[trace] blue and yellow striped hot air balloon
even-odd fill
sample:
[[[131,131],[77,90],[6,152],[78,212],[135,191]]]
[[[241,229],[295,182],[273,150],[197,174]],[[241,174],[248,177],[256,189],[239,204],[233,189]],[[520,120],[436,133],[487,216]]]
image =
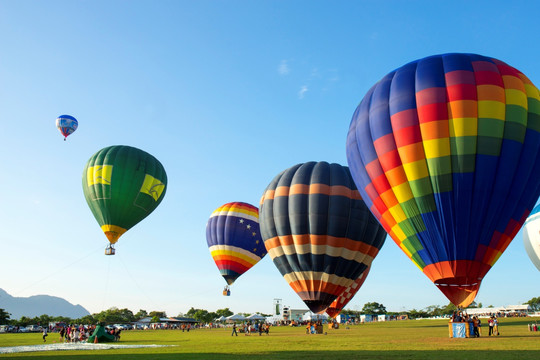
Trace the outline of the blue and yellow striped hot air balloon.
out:
[[[228,285],[232,285],[236,279],[252,267],[266,255],[266,250],[260,234],[257,207],[241,202],[232,202],[224,205],[216,209],[211,215],[208,221],[206,229],[206,238],[210,253],[224,279]],[[223,295],[229,295],[228,286]]]
[[[310,162],[294,166],[277,175],[265,190],[260,203],[260,226],[265,245],[274,263],[287,282],[313,312],[320,313],[326,310],[338,296],[351,286],[370,265],[383,244],[387,234],[367,208],[357,190],[348,168],[337,164],[330,164],[326,162]]]
[[[410,63],[388,74],[368,91],[353,115],[347,139],[347,156],[352,175],[360,192],[373,213],[398,245],[406,254],[454,304],[466,307],[473,301],[486,274],[499,258],[522,226],[540,194],[540,97],[538,89],[521,72],[499,60],[474,54],[451,53],[424,58]]]

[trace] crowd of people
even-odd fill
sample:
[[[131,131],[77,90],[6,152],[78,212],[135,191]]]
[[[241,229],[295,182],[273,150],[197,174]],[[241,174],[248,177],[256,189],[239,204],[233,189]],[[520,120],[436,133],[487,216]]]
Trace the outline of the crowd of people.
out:
[[[43,336],[43,342],[45,342],[50,332],[58,333],[60,337],[59,342],[68,342],[70,343],[83,342],[87,341],[89,337],[93,334],[96,328],[96,325],[63,325],[43,327],[42,332]],[[107,334],[114,336],[115,341],[118,341],[120,339],[121,329],[112,327],[105,327]]]
[[[473,330],[473,334],[471,334],[471,337],[481,337],[481,330],[482,322],[479,316],[470,316],[466,313],[462,311],[454,311],[450,320],[450,322],[455,323],[467,323],[472,324]],[[498,316],[492,315],[487,319],[488,329],[488,336],[500,335],[499,329],[499,325]]]
[[[95,325],[88,326],[80,325],[70,325],[68,326],[63,326],[59,329],[60,341],[65,342],[83,342],[87,340],[95,330]]]
[[[254,322],[253,324],[250,322],[244,322],[239,327],[236,323],[232,324],[232,329],[231,336],[238,336],[238,332],[243,333],[247,336],[251,335],[253,333],[258,333],[260,337],[264,333],[267,335],[269,335],[270,324],[263,322]]]
[[[320,320],[316,321],[311,321],[307,322],[306,329],[306,334],[313,334],[322,333],[322,321]]]

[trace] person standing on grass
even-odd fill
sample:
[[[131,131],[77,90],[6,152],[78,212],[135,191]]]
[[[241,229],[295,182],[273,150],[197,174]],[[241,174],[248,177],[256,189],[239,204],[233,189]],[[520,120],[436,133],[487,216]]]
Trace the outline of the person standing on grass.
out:
[[[231,336],[235,335],[238,336],[237,331],[236,323],[233,323],[233,326]]]
[[[42,339],[43,337],[43,342],[46,342],[46,337],[48,336],[47,331],[47,327],[45,327],[47,326],[43,327],[43,334]]]
[[[499,336],[498,325],[498,318],[496,317],[494,317],[493,322],[493,335],[495,335],[495,332],[497,336]]]
[[[491,316],[488,321],[489,330],[488,335],[488,336],[492,336],[493,332],[494,322],[493,318],[495,317]]]
[[[474,337],[479,337],[478,326],[478,320],[477,316],[474,316],[472,320],[473,324]]]
[[[478,329],[478,337],[482,336],[481,335],[481,320],[478,316],[477,318],[478,324],[477,331]]]

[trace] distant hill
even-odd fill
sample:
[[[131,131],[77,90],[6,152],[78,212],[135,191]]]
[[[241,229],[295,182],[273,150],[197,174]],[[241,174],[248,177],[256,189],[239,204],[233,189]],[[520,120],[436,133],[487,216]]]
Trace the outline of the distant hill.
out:
[[[23,316],[32,318],[46,314],[50,316],[63,316],[75,319],[83,317],[90,314],[85,308],[80,305],[74,305],[62,298],[46,295],[38,295],[27,297],[14,297],[10,295],[2,289],[0,289],[0,308],[11,314],[11,319],[18,319]]]

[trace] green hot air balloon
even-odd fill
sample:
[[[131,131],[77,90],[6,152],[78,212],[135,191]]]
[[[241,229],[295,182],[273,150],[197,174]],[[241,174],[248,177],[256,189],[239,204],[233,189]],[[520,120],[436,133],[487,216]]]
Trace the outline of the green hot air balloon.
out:
[[[114,245],[118,240],[120,236],[150,214],[160,203],[165,195],[167,184],[167,177],[163,166],[156,158],[144,151],[133,147],[120,145],[107,147],[94,154],[88,161],[84,170],[82,180],[84,196],[94,216],[110,242],[105,253],[109,255],[114,255]]]

